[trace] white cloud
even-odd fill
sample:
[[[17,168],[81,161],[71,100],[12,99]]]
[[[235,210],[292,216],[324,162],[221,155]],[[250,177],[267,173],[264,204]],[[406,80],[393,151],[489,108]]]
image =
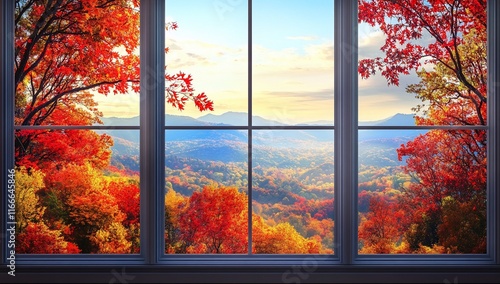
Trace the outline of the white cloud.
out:
[[[333,71],[333,44],[318,44],[314,45],[308,45],[300,50],[296,48],[290,48],[279,50],[274,50],[258,45],[254,45],[253,50],[254,71],[258,74],[263,75],[279,75],[285,78],[289,75],[294,76],[292,75],[300,74],[304,76],[308,76],[308,73],[313,74],[329,72]]]
[[[358,59],[372,58],[384,55],[380,48],[384,45],[385,41],[385,36],[379,29],[374,31],[368,31],[364,33],[358,37]]]
[[[288,48],[277,50],[259,45],[253,45],[253,83],[254,113],[266,117],[295,122],[328,119],[333,119],[333,82],[334,78],[333,61],[333,42],[319,43],[307,42],[315,37],[288,37],[288,39],[306,42],[302,47]],[[193,82],[196,92],[205,92],[215,103],[216,114],[231,111],[247,111],[248,52],[245,46],[235,47],[189,39],[169,38],[167,44],[171,50],[166,56],[167,71],[171,73],[181,71],[193,75]],[[371,120],[385,118],[396,112],[408,112],[418,103],[411,94],[404,92],[407,84],[418,82],[418,78],[414,75],[401,77],[401,87],[388,87],[386,79],[378,75],[374,76],[367,80],[358,79],[360,99],[360,120]],[[370,30],[359,39],[359,58],[375,56],[383,42],[384,36],[380,31]],[[121,102],[116,102],[112,99],[101,100],[101,106],[121,104],[114,108],[112,115],[128,112],[127,108],[138,106],[138,98],[126,99],[121,96]],[[198,117],[201,113],[190,103],[187,109],[182,112],[167,107],[169,113],[187,115]]]
[[[359,110],[359,119],[362,121],[367,121],[383,119],[397,113],[412,113],[411,108],[417,105],[420,101],[415,99],[414,95],[406,92],[406,87],[410,84],[418,82],[418,77],[413,72],[413,74],[400,77],[400,86],[388,86],[385,78],[378,74],[373,76],[368,79],[362,79],[358,75],[358,92],[359,96],[358,100]]]
[[[139,115],[139,110],[140,98],[138,93],[131,92],[126,94],[117,94],[115,95],[111,93],[106,96],[93,91],[94,95],[94,99],[98,104],[99,110],[103,112],[103,117],[133,117]]]

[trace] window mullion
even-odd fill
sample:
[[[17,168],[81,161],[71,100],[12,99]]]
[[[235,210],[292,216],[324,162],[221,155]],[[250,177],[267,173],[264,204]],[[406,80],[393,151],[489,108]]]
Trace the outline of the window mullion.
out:
[[[14,15],[15,5],[14,1],[1,1],[0,6],[0,60],[1,64],[0,69],[0,150],[2,157],[0,160],[0,167],[1,171],[0,176],[1,199],[2,203],[0,215],[0,224],[1,233],[6,232],[7,218],[6,210],[2,210],[7,207],[7,170],[13,168],[14,162],[14,140],[13,136],[14,130],[14,59]],[[0,246],[0,251],[1,263],[5,263],[7,255],[7,242],[3,242]]]
[[[488,209],[487,213],[488,219],[488,228],[493,228],[489,230],[488,239],[488,251],[492,253],[496,263],[500,265],[500,193],[498,189],[500,185],[498,174],[500,170],[500,151],[497,149],[500,144],[500,98],[498,98],[500,91],[500,57],[499,53],[500,43],[500,2],[493,0],[489,0],[487,11],[488,42],[487,46],[488,72],[488,125],[489,129],[488,142],[488,171],[487,175],[488,179]]]
[[[141,72],[140,80],[140,168],[141,202],[140,206],[141,242],[141,253],[145,258],[147,264],[155,264],[162,255],[161,250],[164,246],[162,228],[162,210],[164,202],[164,138],[165,112],[164,102],[165,84],[164,79],[165,53],[165,33],[164,29],[165,1],[141,1],[140,26],[140,68]]]
[[[253,199],[252,190],[252,186],[253,182],[252,177],[253,164],[252,159],[252,148],[253,130],[252,125],[253,123],[252,118],[253,114],[252,105],[252,0],[248,0],[248,40],[247,44],[248,54],[248,109],[248,129],[247,133],[248,137],[248,159],[247,163],[248,165],[248,171],[247,175],[248,189],[248,254],[251,255],[252,253],[253,242],[252,235],[253,230],[252,219],[253,210],[252,203]]]
[[[335,213],[336,218],[335,231],[335,252],[340,258],[341,264],[352,264],[357,250],[357,218],[356,199],[357,177],[357,71],[357,1],[343,1],[336,0],[334,8],[334,22],[335,28],[334,47],[334,65],[335,121]]]

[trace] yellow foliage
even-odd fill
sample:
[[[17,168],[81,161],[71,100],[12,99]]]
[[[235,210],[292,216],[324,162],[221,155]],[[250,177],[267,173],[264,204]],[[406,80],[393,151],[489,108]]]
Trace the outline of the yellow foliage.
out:
[[[367,245],[363,245],[363,247],[359,250],[358,254],[407,254],[411,252],[409,245],[406,241],[399,243],[395,243],[389,240],[380,240],[379,242]]]
[[[410,246],[408,242],[407,241],[403,241],[398,245],[394,244],[391,253],[402,254],[407,254],[411,252]]]
[[[280,223],[275,226],[270,226],[266,224],[262,217],[254,215],[253,218],[253,252],[259,254],[307,254],[320,253],[321,249],[321,242],[316,238],[307,239],[298,233],[293,226],[288,223]]]
[[[45,186],[43,181],[44,175],[41,171],[33,169],[28,172],[24,166],[15,169],[15,182],[16,194],[15,198],[16,204],[16,220],[17,224],[16,228],[18,232],[22,231],[27,226],[29,222],[36,222],[40,220],[45,210],[46,209],[39,204],[39,199],[36,193]]]
[[[132,245],[131,241],[127,241],[127,231],[120,222],[113,222],[105,229],[101,229],[95,232],[90,238],[90,240],[93,244],[99,250],[95,253],[108,254],[124,254],[129,253]]]
[[[173,189],[169,188],[165,196],[165,207],[178,213],[179,208],[185,207],[185,206],[187,202],[187,198],[184,197],[180,194],[174,191]],[[178,218],[178,214],[172,214],[172,217]]]
[[[431,247],[423,245],[419,245],[419,249],[416,250],[415,253],[420,254],[443,254],[450,253],[445,247],[437,245],[434,245]]]

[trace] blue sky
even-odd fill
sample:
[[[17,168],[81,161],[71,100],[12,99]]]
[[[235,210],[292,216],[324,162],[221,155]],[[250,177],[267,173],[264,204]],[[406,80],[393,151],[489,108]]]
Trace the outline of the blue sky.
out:
[[[333,43],[334,33],[332,0],[253,0],[253,48],[253,113],[270,119],[291,123],[325,120],[333,121]],[[247,46],[248,32],[248,5],[246,0],[166,0],[166,21],[176,21],[179,26],[178,31],[166,31],[166,45],[172,51],[166,56],[167,72],[181,71],[192,74],[196,91],[205,92],[215,103],[214,115],[230,111],[247,112],[248,54]],[[401,78],[401,87],[388,87],[384,78],[376,76],[368,80],[359,79],[359,120],[364,121],[382,119],[397,113],[411,113],[411,107],[419,103],[409,94],[405,93],[405,85],[419,81],[414,74]],[[381,55],[377,50],[383,43],[384,37],[377,29],[361,24],[359,28],[359,59]],[[190,105],[187,109],[181,112],[168,106],[167,113],[197,117],[205,115]],[[127,99],[122,97],[121,102],[126,109]],[[139,102],[137,98],[132,98],[129,103]],[[106,111],[104,116],[114,116]]]

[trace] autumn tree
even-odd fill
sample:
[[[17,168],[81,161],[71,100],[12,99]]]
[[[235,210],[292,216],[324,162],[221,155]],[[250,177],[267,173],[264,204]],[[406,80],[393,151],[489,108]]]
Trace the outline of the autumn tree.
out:
[[[127,226],[139,223],[140,211],[140,191],[138,181],[132,180],[116,180],[116,178],[110,181],[105,187],[105,191],[106,191],[113,196],[121,212],[125,213],[125,219],[122,223]]]
[[[113,196],[120,212],[124,213],[125,219],[120,223],[112,224],[113,231],[121,232],[120,236],[124,236],[126,240],[121,242],[122,243],[130,242],[130,252],[135,253],[140,253],[140,191],[138,178],[133,180],[129,175],[124,178],[122,177],[109,177],[110,180],[103,190]],[[123,228],[119,228],[119,225],[123,225]],[[126,235],[121,231],[127,231]],[[107,238],[108,240],[113,236]]]
[[[253,245],[252,247],[253,253],[260,254],[318,254],[322,252],[321,237],[317,236],[310,238],[306,238],[298,233],[293,226],[286,222],[279,223],[273,226],[267,224],[263,218],[257,215],[252,216],[253,224],[253,232],[252,236],[253,240]]]
[[[29,175],[25,167],[20,167],[16,169],[15,175],[16,177],[15,183],[16,195],[16,220],[17,224],[16,228],[17,232],[23,231],[27,227],[29,223],[37,222],[42,219],[45,207],[41,206],[39,200],[38,191],[42,189],[44,185],[43,179],[45,175],[40,171],[33,170]]]
[[[404,191],[403,201],[407,208],[414,212],[414,219],[410,220],[414,225],[414,231],[408,233],[411,247],[415,249],[421,244],[431,247],[434,244],[442,244],[445,240],[449,247],[458,247],[465,248],[460,242],[469,242],[471,238],[477,240],[476,247],[469,247],[461,252],[468,252],[484,250],[486,234],[486,156],[485,135],[484,131],[440,131],[436,130],[418,137],[397,149],[400,157],[405,155],[409,156],[405,170],[413,174],[419,182],[410,184]],[[449,236],[461,230],[463,226],[476,228],[467,238],[456,239],[452,243]],[[452,215],[475,217],[470,219],[464,219],[460,222],[449,222],[456,219]],[[454,213],[451,208],[457,209]]]
[[[359,0],[359,21],[378,26],[386,37],[382,50],[386,56],[360,60],[358,71],[364,79],[379,71],[390,84],[398,85],[400,75],[416,71],[420,79],[419,83],[408,86],[406,90],[423,102],[413,109],[423,113],[415,118],[417,125],[486,125],[487,79],[486,44],[486,0],[459,0],[400,1],[378,0],[371,1]],[[449,131],[431,130],[402,146],[398,151],[399,160],[406,159],[405,171],[413,177],[415,182],[403,189],[403,203],[414,213],[408,225],[407,238],[413,251],[423,245],[430,248],[444,244],[448,250],[464,253],[485,252],[486,222],[486,132],[477,130],[453,130]],[[448,236],[470,222],[477,222],[477,235],[472,234],[475,245],[461,245],[466,239],[453,239]],[[457,221],[453,214],[476,217],[468,220]],[[451,212],[450,208],[475,211],[461,211]]]
[[[101,112],[93,97],[93,92],[107,95],[111,93],[120,94],[139,91],[139,78],[140,74],[138,50],[139,46],[139,0],[82,0],[78,1],[66,0],[57,1],[47,0],[32,0],[28,1],[16,0],[15,57],[16,114],[14,122],[18,125],[88,125],[100,122]],[[200,111],[213,109],[213,104],[204,93],[195,95],[191,76],[183,72],[175,74],[166,74],[164,78],[168,81],[166,90],[167,102],[179,109],[183,109],[187,101],[191,99]],[[35,134],[24,132],[19,134],[16,143],[16,157],[20,159],[30,154],[31,144],[37,141]],[[175,30],[178,24],[172,23],[166,27]]]
[[[138,75],[139,61],[134,52],[138,45],[138,13],[128,1],[16,1],[15,79],[16,89],[16,112],[15,123],[19,125],[88,125],[99,122],[99,118],[102,114],[98,109],[91,90],[106,94],[113,90],[117,93],[125,93],[131,87],[137,91],[139,87]],[[26,155],[32,154],[30,150],[39,147],[32,147],[31,143],[38,143],[36,134],[21,132],[16,140],[16,158],[21,159]],[[33,153],[33,159],[38,159],[41,155]],[[118,47],[125,48],[125,52],[118,52]],[[48,157],[58,157],[49,152]]]
[[[189,198],[183,196],[179,193],[175,192],[172,188],[169,188],[165,196],[165,232],[164,236],[165,238],[165,252],[170,254],[177,253],[185,253],[186,246],[182,240],[182,232],[179,221],[180,216],[183,215],[187,207],[187,203]]]
[[[442,222],[439,226],[437,232],[440,237],[440,243],[443,247],[447,248],[452,252],[460,252],[483,253],[486,246],[486,221],[485,208],[478,207],[477,197],[474,197],[467,201],[459,202],[449,195],[442,200]],[[481,200],[482,204],[483,207],[484,200]]]
[[[89,163],[94,167],[98,169],[103,169],[109,165],[111,154],[110,148],[113,144],[111,137],[105,134],[100,135],[93,131],[72,129],[62,130],[51,130],[53,129],[41,130],[21,130],[16,133],[16,141],[20,141],[25,138],[30,143],[20,146],[22,153],[16,152],[16,165],[23,165],[28,168],[41,169],[46,173],[60,170],[66,164],[80,164]]]
[[[369,200],[369,211],[361,219],[359,229],[359,239],[363,242],[363,246],[359,253],[394,253],[400,245],[402,240],[402,224],[405,217],[405,212],[399,206],[395,197],[392,197],[382,192],[372,196]]]
[[[51,230],[43,223],[28,223],[22,233],[20,233],[16,239],[16,253],[36,253],[40,254],[53,253],[79,253],[80,249],[73,243],[65,241],[59,230]]]
[[[15,124],[21,126],[41,126],[41,128],[16,130],[15,155],[20,180],[18,204],[23,208],[23,213],[18,215],[22,225],[18,239],[24,246],[23,253],[110,253],[138,252],[139,218],[139,183],[125,184],[117,179],[113,182],[102,178],[110,164],[112,140],[110,136],[89,130],[42,128],[50,125],[88,126],[101,123],[102,113],[94,97],[97,93],[108,96],[140,92],[139,35],[139,0],[16,0],[15,19]],[[193,78],[184,72],[164,74],[166,102],[181,110],[191,100],[200,111],[213,110],[213,103],[204,93],[196,94],[192,82]],[[78,245],[76,249],[53,249],[43,246],[37,248],[26,246],[34,235],[57,241],[62,238]],[[176,30],[177,22],[166,25],[167,30]],[[42,235],[33,234],[39,227]]]
[[[51,226],[56,226],[59,224],[69,225],[72,229],[72,235],[68,237],[75,242],[84,253],[99,253],[102,246],[95,241],[99,234],[101,240],[107,239],[104,236],[108,230],[120,231],[115,223],[121,223],[125,221],[127,217],[126,213],[121,211],[115,197],[106,190],[106,184],[101,175],[99,170],[88,164],[82,166],[74,164],[67,164],[59,171],[54,173],[50,176],[46,177],[45,182],[46,188],[44,194],[47,209],[45,218]]]
[[[182,230],[181,234],[186,252],[195,253],[246,253],[248,249],[247,245],[248,227],[248,215],[247,210],[248,204],[246,194],[239,192],[237,188],[229,187],[223,187],[207,186],[200,192],[194,192],[190,198],[186,209],[179,218],[179,223]]]
[[[132,243],[126,239],[128,239],[128,234],[125,228],[121,222],[113,222],[106,228],[100,229],[97,231],[89,238],[94,247],[97,247],[95,252],[100,253],[108,253],[122,254],[129,253],[131,249]]]
[[[165,241],[166,253],[175,254],[195,254],[218,253],[232,254],[237,253],[247,253],[248,247],[248,197],[244,192],[240,192],[236,188],[219,186],[206,186],[200,192],[196,192],[190,197],[185,197],[171,189],[168,190],[165,199]],[[259,254],[297,254],[332,253],[333,249],[324,249],[321,242],[321,238],[317,233],[310,237],[302,236],[289,222],[281,222],[271,225],[261,216],[254,213],[252,217],[252,252]],[[331,229],[331,225],[326,218],[322,224],[327,228],[320,228],[324,230]]]

